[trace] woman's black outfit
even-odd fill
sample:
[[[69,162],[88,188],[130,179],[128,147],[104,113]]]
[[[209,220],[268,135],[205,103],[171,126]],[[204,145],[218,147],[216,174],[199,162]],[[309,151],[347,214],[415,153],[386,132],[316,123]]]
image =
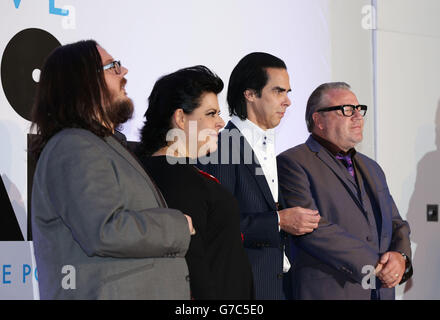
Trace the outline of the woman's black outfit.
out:
[[[169,207],[180,210],[185,214],[191,216],[196,233],[192,236],[186,259],[189,269],[191,294],[194,299],[254,299],[253,281],[251,267],[243,247],[240,229],[239,208],[236,200],[215,178],[198,170],[195,166],[188,164],[170,164],[167,160],[167,156],[154,156],[141,159],[142,163],[161,191]],[[189,162],[189,158],[168,158],[174,160]]]

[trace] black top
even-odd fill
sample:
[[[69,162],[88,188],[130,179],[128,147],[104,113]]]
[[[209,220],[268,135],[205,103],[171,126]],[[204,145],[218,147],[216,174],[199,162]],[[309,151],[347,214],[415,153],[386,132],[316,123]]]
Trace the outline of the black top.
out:
[[[195,167],[189,164],[169,164],[166,156],[142,158],[141,161],[160,189],[169,207],[180,210],[185,214],[191,216],[196,233],[191,239],[190,245],[186,256],[190,277],[191,296],[195,299],[253,299],[254,295],[252,274],[251,267],[243,247],[240,230],[239,209],[236,199],[217,181],[204,175]],[[186,162],[190,159],[180,158],[170,158]]]

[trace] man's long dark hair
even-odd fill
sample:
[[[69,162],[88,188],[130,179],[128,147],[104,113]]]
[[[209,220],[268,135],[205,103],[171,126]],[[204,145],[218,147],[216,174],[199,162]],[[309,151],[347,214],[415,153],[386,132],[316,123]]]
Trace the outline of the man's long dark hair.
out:
[[[247,107],[244,92],[248,89],[254,90],[259,98],[261,96],[261,92],[268,80],[267,68],[287,69],[286,64],[279,58],[270,54],[262,52],[253,52],[242,58],[232,71],[229,81],[227,95],[227,100],[229,107],[230,116],[235,115],[243,120],[247,118]]]
[[[65,128],[83,128],[101,137],[111,135],[111,124],[102,105],[109,105],[111,99],[103,74],[101,57],[97,48],[97,42],[93,40],[86,40],[58,47],[47,57],[42,69],[32,111],[32,128],[36,127],[37,137],[30,150],[37,158],[47,142],[58,132]]]

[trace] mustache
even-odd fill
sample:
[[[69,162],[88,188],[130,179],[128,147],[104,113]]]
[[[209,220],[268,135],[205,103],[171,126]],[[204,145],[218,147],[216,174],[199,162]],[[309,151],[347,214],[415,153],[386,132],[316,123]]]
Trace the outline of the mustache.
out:
[[[124,88],[127,82],[126,78],[122,78],[121,83],[121,89]]]

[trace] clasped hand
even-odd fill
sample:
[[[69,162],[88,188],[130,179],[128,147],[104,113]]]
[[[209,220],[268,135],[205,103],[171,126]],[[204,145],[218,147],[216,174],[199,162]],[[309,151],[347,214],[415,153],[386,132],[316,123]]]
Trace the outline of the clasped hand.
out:
[[[379,260],[375,269],[376,276],[380,279],[382,283],[384,288],[392,288],[399,284],[404,274],[405,270],[405,260],[401,253],[394,251],[390,251],[383,254]]]

